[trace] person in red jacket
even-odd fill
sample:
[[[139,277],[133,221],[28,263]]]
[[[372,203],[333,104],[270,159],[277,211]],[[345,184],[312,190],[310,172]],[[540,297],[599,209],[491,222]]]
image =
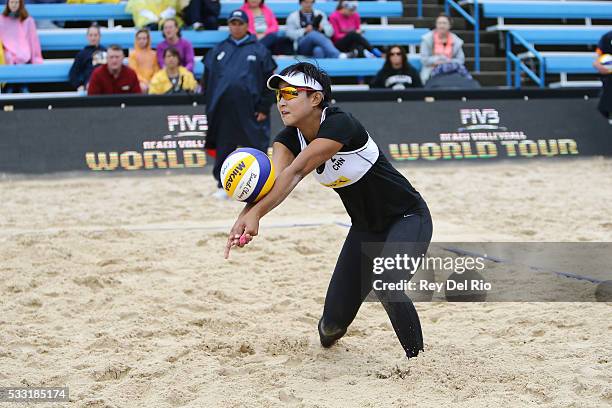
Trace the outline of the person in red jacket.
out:
[[[88,95],[120,94],[141,93],[141,89],[137,75],[134,70],[123,64],[124,55],[123,50],[119,45],[111,45],[107,50],[107,63],[96,68],[92,73],[88,87]]]

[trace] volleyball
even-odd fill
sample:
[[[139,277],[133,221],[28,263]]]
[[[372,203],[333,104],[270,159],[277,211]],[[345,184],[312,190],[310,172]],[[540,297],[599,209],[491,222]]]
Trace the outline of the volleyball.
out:
[[[230,154],[225,160],[222,165],[220,175],[224,190],[229,197],[239,201],[248,202],[256,202],[268,193],[272,187],[275,180],[274,167],[269,157],[263,152],[253,148],[239,148]]]
[[[610,54],[603,54],[598,59],[601,64],[608,69],[608,71],[612,72],[612,55]]]

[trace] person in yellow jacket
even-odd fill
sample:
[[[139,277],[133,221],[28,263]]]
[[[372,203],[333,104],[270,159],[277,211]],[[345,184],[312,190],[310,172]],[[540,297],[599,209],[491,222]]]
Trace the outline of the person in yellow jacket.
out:
[[[4,52],[4,48],[2,43],[2,39],[0,37],[0,65],[4,65],[5,63]],[[0,82],[0,89],[1,91],[5,83]]]
[[[182,26],[183,22],[179,19],[181,11],[188,4],[188,0],[128,0],[125,11],[131,13],[133,17],[134,25],[138,28],[146,27],[152,30],[157,30],[166,18],[174,18],[178,20],[179,26]]]
[[[151,49],[151,39],[149,30],[145,29],[139,29],[136,33],[135,38],[134,49],[130,50],[128,61],[128,66],[134,70],[137,74],[142,92],[147,93],[148,87],[151,80],[155,73],[159,71],[160,68],[157,61],[157,56],[155,51]]]
[[[156,73],[153,77],[149,85],[149,94],[192,93],[196,91],[198,84],[191,72],[184,67],[180,66],[180,56],[178,51],[174,48],[170,47],[164,51],[164,68]]]
[[[4,65],[5,63],[4,53],[4,49],[1,38],[0,39],[0,65]]]

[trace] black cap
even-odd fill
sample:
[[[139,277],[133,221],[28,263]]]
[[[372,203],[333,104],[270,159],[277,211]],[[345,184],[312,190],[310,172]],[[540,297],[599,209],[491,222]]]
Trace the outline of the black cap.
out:
[[[227,21],[230,22],[233,20],[239,20],[246,24],[248,24],[248,16],[245,11],[244,11],[240,9],[235,9],[237,10],[232,11],[229,16]]]

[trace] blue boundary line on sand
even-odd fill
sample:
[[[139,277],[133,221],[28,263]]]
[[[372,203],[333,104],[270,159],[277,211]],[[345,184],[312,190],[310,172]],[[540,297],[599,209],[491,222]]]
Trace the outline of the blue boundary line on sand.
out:
[[[592,283],[597,284],[604,282],[605,281],[601,280],[582,275],[565,272],[561,272],[547,269],[546,268],[529,265],[525,265],[530,268],[537,271],[546,272],[551,272],[563,277],[576,279],[588,281]],[[478,256],[491,261],[498,263],[513,264],[511,261],[504,259],[481,254],[475,252],[464,250],[460,248],[448,247],[443,247],[443,249],[454,253],[459,255],[463,255]]]

